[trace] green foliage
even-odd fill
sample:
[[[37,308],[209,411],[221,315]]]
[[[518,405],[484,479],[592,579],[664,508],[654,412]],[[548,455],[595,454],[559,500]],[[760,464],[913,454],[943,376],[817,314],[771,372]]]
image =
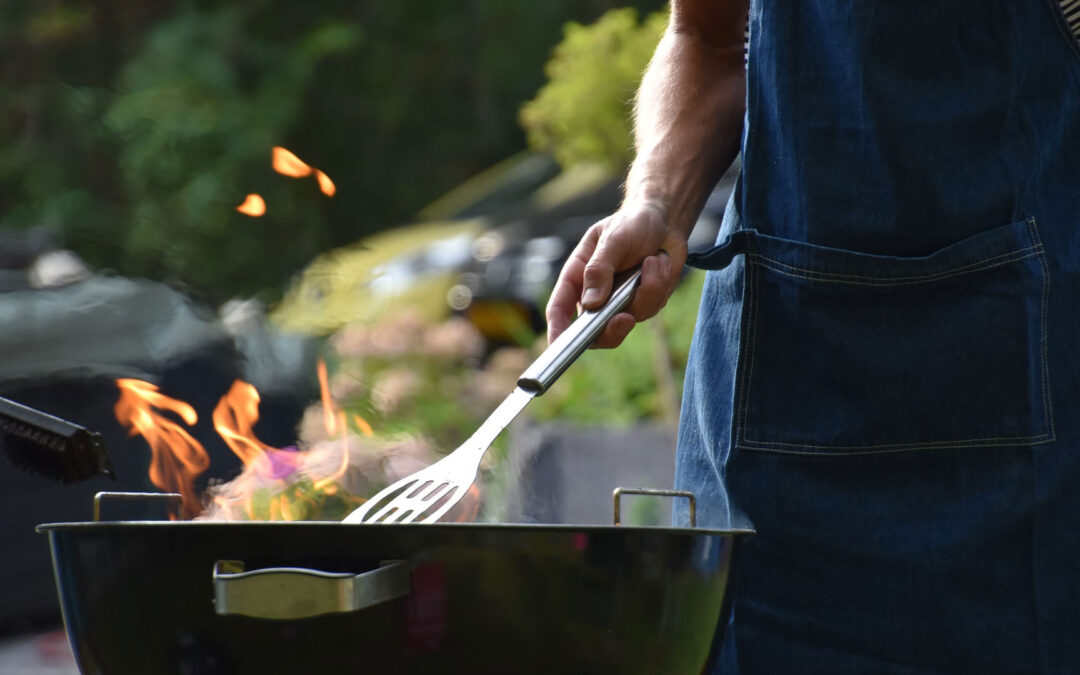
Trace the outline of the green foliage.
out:
[[[583,161],[600,162],[614,169],[621,169],[632,159],[633,149],[631,117],[633,97],[645,68],[667,23],[667,12],[654,12],[639,23],[637,11],[630,7],[607,12],[594,24],[587,26],[572,22],[566,26],[564,38],[545,67],[549,82],[521,109],[520,120],[533,147],[552,151],[564,167]]]

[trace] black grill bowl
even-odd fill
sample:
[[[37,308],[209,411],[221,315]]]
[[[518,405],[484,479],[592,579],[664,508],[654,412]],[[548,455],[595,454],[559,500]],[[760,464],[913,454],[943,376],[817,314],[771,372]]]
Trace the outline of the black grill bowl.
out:
[[[718,626],[725,627],[730,604],[728,589],[742,540],[750,532],[675,528],[461,524],[417,525],[347,525],[324,523],[104,522],[48,524],[38,529],[48,534],[67,632],[83,674],[127,674],[360,673],[699,673],[712,659],[710,651]],[[410,579],[408,595],[357,611],[282,621],[216,613],[212,570],[219,560],[242,560],[246,569],[293,567],[354,574],[372,570],[387,560],[406,560]]]

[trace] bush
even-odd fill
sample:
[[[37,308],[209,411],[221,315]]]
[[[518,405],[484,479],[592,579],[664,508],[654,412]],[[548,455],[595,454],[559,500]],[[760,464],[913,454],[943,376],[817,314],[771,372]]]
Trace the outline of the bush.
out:
[[[626,166],[633,157],[632,126],[631,121],[633,97],[645,68],[666,26],[668,15],[666,11],[651,13],[640,23],[635,8],[609,10],[594,24],[587,26],[572,22],[566,25],[562,42],[557,46],[545,69],[549,81],[534,98],[523,106],[519,118],[532,147],[551,151],[564,167],[583,161],[599,162],[619,171]]]

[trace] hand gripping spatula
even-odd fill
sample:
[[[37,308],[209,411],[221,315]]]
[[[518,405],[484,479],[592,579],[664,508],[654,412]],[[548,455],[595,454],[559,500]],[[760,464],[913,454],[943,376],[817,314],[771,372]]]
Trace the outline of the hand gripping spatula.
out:
[[[495,439],[534,397],[544,393],[558,378],[592,343],[613,316],[625,308],[632,298],[640,279],[641,272],[638,268],[611,295],[606,304],[597,310],[583,312],[519,377],[516,387],[468,440],[436,463],[388,486],[346,517],[343,523],[435,523],[463,497],[474,481],[482,458]]]

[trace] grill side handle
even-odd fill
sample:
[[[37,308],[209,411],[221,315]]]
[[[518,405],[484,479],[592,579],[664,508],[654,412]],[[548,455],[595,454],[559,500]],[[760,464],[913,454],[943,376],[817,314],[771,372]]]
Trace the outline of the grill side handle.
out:
[[[384,561],[378,569],[358,574],[329,572],[299,567],[279,567],[245,571],[243,561],[219,560],[214,564],[213,575],[215,613],[219,615],[238,615],[270,620],[293,620],[329,614],[353,612],[409,595],[411,590],[409,561],[404,560]]]
[[[696,527],[696,497],[693,492],[661,489],[635,488],[616,487],[613,492],[613,523],[616,527],[621,525],[621,496],[625,494],[668,497],[673,498],[684,498],[688,500],[689,508],[690,528]]]

